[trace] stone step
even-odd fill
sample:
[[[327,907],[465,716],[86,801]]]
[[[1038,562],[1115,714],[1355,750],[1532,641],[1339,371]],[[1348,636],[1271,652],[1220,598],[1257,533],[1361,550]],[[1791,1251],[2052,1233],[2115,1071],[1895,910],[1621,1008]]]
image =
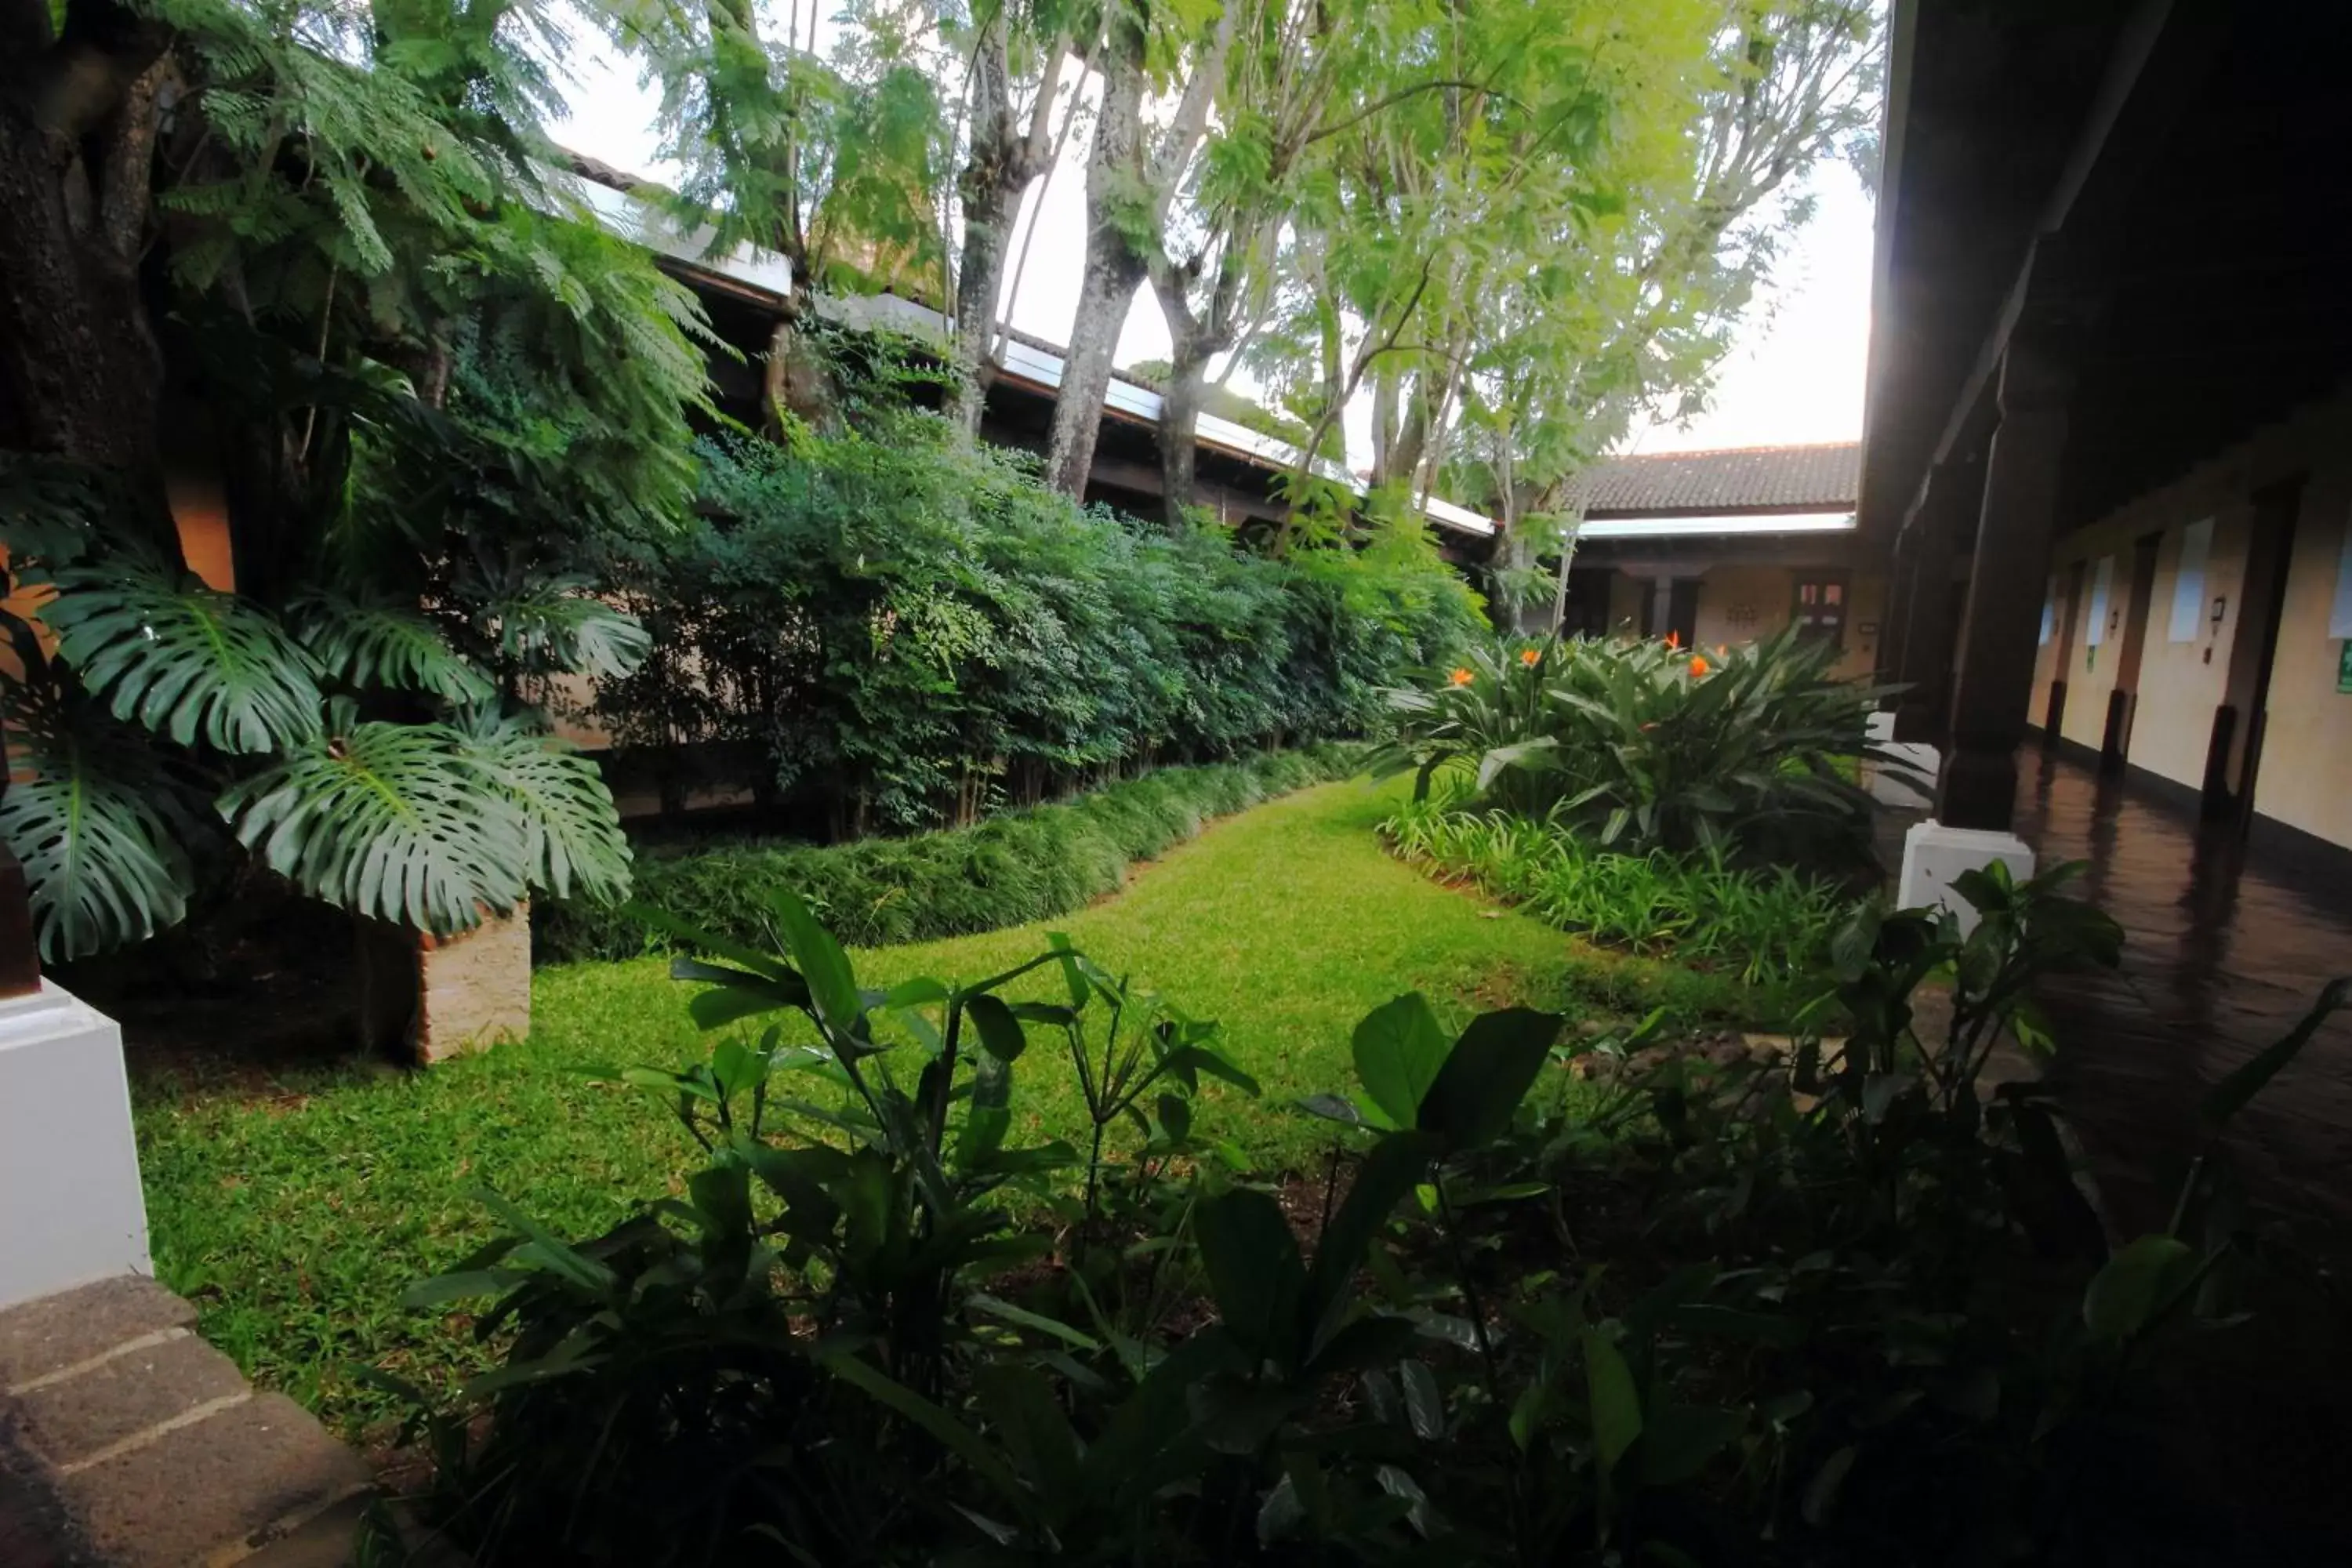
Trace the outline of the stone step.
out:
[[[194,1309],[149,1279],[124,1278],[0,1312],[0,1445],[21,1457],[23,1472],[45,1488],[101,1568],[225,1568],[255,1562],[270,1568],[340,1568],[351,1561],[354,1531],[374,1489],[369,1468],[290,1399],[252,1391],[234,1365],[193,1332]]]

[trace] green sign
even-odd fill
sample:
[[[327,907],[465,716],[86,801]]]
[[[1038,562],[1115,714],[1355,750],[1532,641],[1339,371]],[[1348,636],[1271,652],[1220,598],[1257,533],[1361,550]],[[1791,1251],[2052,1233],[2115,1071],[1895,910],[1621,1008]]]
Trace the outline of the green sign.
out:
[[[2337,675],[2337,692],[2352,694],[2352,639],[2347,639],[2341,646],[2339,653],[2339,664]]]

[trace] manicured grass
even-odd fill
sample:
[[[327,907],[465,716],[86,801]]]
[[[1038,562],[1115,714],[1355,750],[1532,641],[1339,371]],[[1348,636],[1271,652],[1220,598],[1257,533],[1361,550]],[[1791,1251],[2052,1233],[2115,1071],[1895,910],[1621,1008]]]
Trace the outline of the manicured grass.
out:
[[[474,1194],[488,1184],[568,1236],[608,1227],[644,1198],[680,1191],[695,1152],[665,1107],[646,1092],[593,1083],[581,1069],[597,1065],[685,1065],[706,1049],[661,959],[542,969],[534,982],[535,1028],[530,1040],[415,1074],[349,1065],[278,1079],[263,1093],[249,1081],[167,1079],[137,1085],[143,1163],[159,1269],[204,1308],[203,1331],[254,1374],[353,1431],[396,1406],[352,1373],[366,1363],[444,1389],[478,1362],[461,1316],[404,1312],[397,1298],[411,1281],[449,1267],[496,1229]],[[1402,991],[1423,989],[1455,1016],[1517,1002],[1569,1010],[1738,1010],[1741,994],[1722,981],[1590,951],[1528,918],[1438,886],[1384,854],[1372,830],[1400,794],[1348,781],[1310,790],[1229,819],[1140,871],[1123,893],[1046,924],[855,954],[862,981],[876,985],[919,974],[972,980],[1039,951],[1047,927],[1067,931],[1086,952],[1224,1028],[1223,1048],[1265,1087],[1260,1102],[1213,1087],[1199,1124],[1232,1136],[1269,1173],[1310,1163],[1329,1129],[1288,1109],[1299,1095],[1350,1087],[1349,1033],[1363,1013]],[[1015,1131],[1075,1138],[1085,1121],[1067,1062],[1034,1051],[1022,1061]]]

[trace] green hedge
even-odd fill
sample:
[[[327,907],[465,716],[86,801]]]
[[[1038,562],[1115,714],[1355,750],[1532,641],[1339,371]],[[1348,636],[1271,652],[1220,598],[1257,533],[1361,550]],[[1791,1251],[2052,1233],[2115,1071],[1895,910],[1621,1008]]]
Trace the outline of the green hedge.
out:
[[[1327,742],[1218,764],[1169,767],[1058,804],[1007,813],[967,828],[824,846],[738,843],[641,855],[635,872],[635,899],[706,930],[741,942],[766,946],[767,897],[784,885],[809,900],[837,936],[854,946],[879,946],[991,931],[1064,914],[1120,887],[1129,862],[1149,858],[1199,832],[1205,823],[1275,796],[1358,771],[1364,752],[1358,745]],[[664,942],[622,910],[542,902],[532,912],[535,963],[625,959],[664,949]]]

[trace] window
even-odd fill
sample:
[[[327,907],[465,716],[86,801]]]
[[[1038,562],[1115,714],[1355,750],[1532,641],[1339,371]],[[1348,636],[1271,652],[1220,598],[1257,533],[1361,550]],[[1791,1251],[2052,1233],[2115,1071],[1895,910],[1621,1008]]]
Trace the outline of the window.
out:
[[[1833,647],[1842,647],[1847,612],[1845,580],[1841,576],[1798,576],[1793,588],[1792,621],[1799,627],[1801,636],[1825,640]]]

